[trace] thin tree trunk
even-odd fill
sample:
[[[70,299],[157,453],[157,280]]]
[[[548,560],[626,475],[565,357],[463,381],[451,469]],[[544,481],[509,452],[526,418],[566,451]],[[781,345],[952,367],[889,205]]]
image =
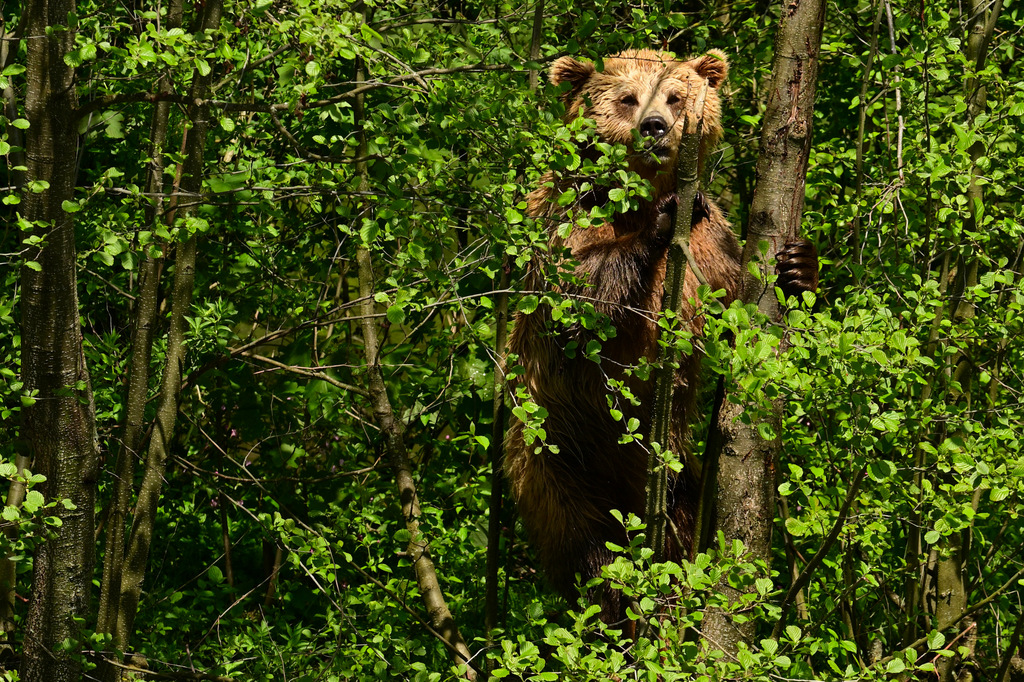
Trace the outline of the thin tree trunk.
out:
[[[540,50],[543,31],[544,8],[545,4],[545,0],[537,0],[533,21],[533,27],[531,39],[530,61],[536,63],[540,58]],[[531,91],[536,91],[539,81],[539,71],[536,69],[531,69],[529,73],[529,87]]]
[[[471,680],[476,679],[476,672],[471,663],[471,655],[447,606],[429,550],[429,544],[418,526],[420,507],[404,438],[402,424],[394,415],[379,363],[380,342],[377,337],[371,256],[368,249],[361,245],[357,252],[360,288],[362,328],[370,394],[375,419],[385,439],[385,446],[396,480],[405,526],[410,535],[406,552],[411,561],[421,595],[432,629],[441,635],[458,665],[466,665],[465,677]]]
[[[663,312],[679,323],[684,303],[683,290],[688,261],[694,261],[689,248],[693,207],[699,181],[698,161],[704,104],[708,88],[706,82],[696,99],[693,115],[687,115],[684,120],[676,167],[676,185],[677,207],[669,248],[664,287]],[[647,467],[645,523],[647,527],[646,546],[653,551],[652,561],[664,561],[667,542],[668,469],[662,455],[671,442],[671,421],[676,368],[679,352],[669,338],[660,348],[658,362],[654,375],[655,389]],[[676,452],[676,457],[682,457],[683,453]]]
[[[11,125],[6,125],[6,131],[11,147],[8,164],[13,185],[20,189],[24,183],[25,175],[23,171],[14,169],[26,166],[24,147],[24,135],[22,130]],[[18,57],[18,44],[19,36],[23,35],[23,28],[29,15],[26,12],[15,31],[9,33],[0,27],[0,69],[6,69],[12,60]],[[8,79],[8,85],[2,92],[4,112],[8,122],[18,119],[17,101],[12,79]]]
[[[1018,613],[1018,620],[1012,633],[1009,639],[1009,643],[1002,658],[995,678],[996,682],[1009,682],[1009,671],[1015,653],[1021,646],[1024,641],[1024,615]]]
[[[196,238],[192,237],[177,247],[171,319],[167,348],[166,359],[156,420],[147,453],[145,468],[137,502],[124,564],[114,638],[114,649],[127,649],[134,630],[134,621],[148,562],[149,551],[153,538],[155,520],[168,455],[175,428],[185,350],[184,344],[185,316],[191,306],[196,254]],[[190,136],[206,132],[196,125],[187,132]]]
[[[476,670],[473,666],[471,655],[447,606],[429,550],[429,544],[417,524],[421,512],[401,422],[394,414],[379,362],[380,344],[375,312],[373,267],[370,251],[364,244],[357,247],[357,259],[361,322],[369,395],[375,419],[384,439],[384,446],[396,479],[403,518],[409,534],[409,540],[406,551],[412,565],[422,599],[433,631],[440,636],[453,655],[456,665],[465,666],[465,677],[470,680],[476,680]],[[365,119],[364,96],[360,94],[355,98],[354,107],[355,124],[359,127],[356,170],[360,177],[360,191],[365,193],[369,189],[367,164],[367,144],[365,132],[361,127]],[[361,83],[366,77],[361,59],[357,67],[356,81]]]
[[[232,544],[230,536],[230,530],[229,521],[227,517],[227,499],[222,493],[218,495],[218,503],[221,526],[222,544],[224,551],[224,575],[229,587],[233,588],[235,584],[232,556]]]
[[[281,545],[269,545],[273,550],[273,557],[271,562],[264,561],[264,565],[270,564],[270,569],[267,584],[267,588],[264,595],[263,606],[266,608],[272,604],[276,595],[278,580],[278,575],[282,565],[284,553]],[[266,558],[267,552],[268,544],[264,540],[264,555]]]
[[[34,471],[48,477],[42,491],[48,501],[71,500],[71,509],[60,503],[51,513],[62,521],[53,531],[54,536],[36,549],[31,600],[25,630],[22,679],[27,682],[77,682],[81,676],[81,624],[88,615],[94,550],[94,505],[98,455],[91,387],[83,353],[77,294],[76,252],[73,221],[62,204],[73,199],[79,141],[75,119],[77,103],[73,70],[62,59],[74,44],[75,36],[69,29],[49,31],[50,26],[66,25],[68,14],[75,9],[72,0],[36,0],[26,5],[27,65],[26,116],[30,124],[25,136],[27,183],[49,183],[44,189],[23,194],[23,217],[33,223],[32,236],[45,240],[29,252],[21,273],[22,375],[25,389],[36,401],[23,409],[22,439],[29,445]]]
[[[489,636],[498,624],[498,570],[500,563],[500,552],[504,486],[503,463],[505,424],[505,394],[506,390],[504,352],[507,344],[508,324],[508,294],[510,262],[507,256],[503,259],[496,297],[495,336],[495,364],[493,382],[494,389],[492,430],[489,451],[491,466],[491,493],[489,503],[488,536],[485,595],[485,628]]]
[[[175,430],[185,353],[184,336],[186,327],[185,316],[191,309],[196,261],[197,237],[193,235],[176,247],[172,305],[165,364],[155,424],[151,435],[125,559],[113,642],[115,649],[125,650],[129,647],[153,538],[156,513],[161,494],[167,459]],[[185,155],[179,191],[191,201],[201,192],[208,125],[209,109],[204,106],[190,108],[191,127],[186,131]],[[222,0],[211,0],[205,4],[200,31],[214,30],[219,26],[223,5]],[[194,75],[190,99],[194,101],[205,99],[211,80],[211,75],[203,76],[197,71]],[[189,206],[175,210],[190,213],[195,207]]]
[[[970,546],[970,530],[963,533],[955,533],[943,539],[936,569],[935,592],[935,626],[941,630],[960,620],[967,606],[967,562]],[[1002,7],[1002,0],[970,0],[969,30],[966,51],[967,61],[979,71],[984,67],[987,49]],[[961,321],[974,316],[974,306],[963,297],[966,290],[977,285],[979,262],[969,247],[958,261],[949,314],[953,321]],[[965,231],[974,231],[980,228],[984,215],[984,192],[977,180],[980,173],[976,162],[984,153],[984,144],[979,140],[969,148],[972,161],[969,185],[966,192],[968,217],[964,226]],[[972,129],[975,118],[986,108],[986,83],[971,76],[966,83],[966,97],[968,104],[968,130]],[[937,660],[936,671],[939,682],[952,682],[955,678],[967,682],[974,677],[965,668],[962,675],[956,672],[963,660],[958,657],[948,657]],[[971,361],[960,354],[951,362],[955,377],[964,388],[962,399],[969,402],[970,396],[968,388],[973,367]]]
[[[776,38],[770,87],[757,166],[757,180],[750,213],[750,228],[743,255],[744,265],[759,256],[761,241],[767,242],[769,256],[759,264],[764,278],[774,270],[774,256],[785,243],[798,237],[804,199],[804,184],[810,148],[819,52],[825,14],[824,0],[791,0],[782,4],[782,17]],[[771,529],[774,516],[774,470],[780,444],[777,438],[769,442],[760,437],[756,425],[745,425],[738,420],[745,407],[726,398],[715,427],[720,434],[722,451],[718,454],[716,530],[722,532],[726,540],[742,540],[750,560],[770,561]],[[711,645],[735,656],[739,642],[751,642],[756,622],[736,623],[724,613],[713,611],[705,618],[704,631]],[[744,268],[742,302],[753,303],[771,320],[778,320],[780,312],[774,291],[765,287],[763,280],[754,277]],[[781,422],[781,405],[776,404],[767,421],[777,435]],[[734,599],[739,596],[726,585],[721,588]]]
[[[126,414],[123,434],[118,451],[107,525],[97,631],[111,634],[115,631],[120,597],[127,520],[134,487],[135,461],[140,456],[144,432],[145,409],[148,395],[151,354],[156,324],[159,285],[163,262],[147,252],[141,266],[139,292],[134,313],[135,320],[132,334],[130,363],[126,392]],[[146,224],[154,227],[163,217],[163,151],[167,137],[170,103],[163,101],[155,104],[151,127],[150,163],[147,176],[146,195],[153,198],[146,211]],[[183,6],[182,0],[172,0],[168,11],[167,28],[180,28]],[[171,93],[171,80],[166,76],[159,81],[158,90],[162,93]]]
[[[17,576],[16,564],[4,556],[0,561],[0,634],[3,638],[0,647],[7,648],[11,646],[9,635],[15,628],[14,618]],[[24,499],[26,491],[26,484],[24,480],[24,475],[30,464],[30,458],[24,453],[19,451],[16,456],[15,463],[17,470],[16,476],[11,482],[5,504],[9,507],[20,507]],[[17,529],[16,525],[11,525],[5,530],[9,538],[15,538],[17,534]]]

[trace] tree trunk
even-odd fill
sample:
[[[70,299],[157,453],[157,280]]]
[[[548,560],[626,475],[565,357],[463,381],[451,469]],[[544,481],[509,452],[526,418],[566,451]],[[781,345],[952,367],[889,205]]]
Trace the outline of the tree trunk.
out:
[[[145,468],[137,502],[123,569],[113,642],[115,649],[127,650],[134,630],[134,623],[146,570],[167,461],[175,431],[185,354],[184,338],[186,326],[185,316],[191,309],[196,262],[197,238],[194,233],[176,247],[172,306],[165,365],[155,423],[147,451]],[[192,106],[189,113],[191,127],[186,131],[185,154],[180,185],[180,195],[188,197],[186,203],[192,204],[201,192],[210,108],[203,106]],[[214,31],[219,25],[223,7],[222,0],[212,0],[204,5],[200,31]],[[195,72],[189,100],[196,101],[205,99],[212,79],[210,73],[205,76]],[[194,211],[194,205],[175,210],[174,220]],[[113,673],[119,673],[120,668],[112,667]]]
[[[934,603],[936,628],[942,630],[959,621],[967,605],[967,562],[971,542],[970,530],[945,537],[940,544],[940,556],[936,568]],[[984,67],[988,46],[1002,7],[1002,0],[970,0],[968,21],[969,29],[966,45],[967,62],[979,71]],[[978,260],[969,246],[957,261],[957,273],[952,285],[951,305],[948,314],[954,323],[975,316],[974,306],[963,299],[965,291],[978,283]],[[964,226],[966,233],[980,229],[984,216],[984,195],[982,186],[976,181],[981,173],[975,163],[985,152],[984,143],[979,139],[969,149],[972,161],[970,180],[966,193],[968,217]],[[968,104],[968,130],[972,129],[975,118],[985,110],[987,97],[986,83],[971,76],[967,81],[965,96]],[[965,668],[962,675],[956,672],[963,660],[958,657],[948,657],[937,660],[936,671],[939,682],[951,682],[955,679],[967,681],[973,678]],[[974,364],[961,353],[951,361],[951,369],[961,385],[967,388]],[[960,398],[969,401],[970,393],[966,391]],[[975,494],[975,512],[978,498]]]
[[[671,440],[671,421],[676,368],[680,354],[671,338],[663,338],[666,342],[659,350],[658,365],[654,373],[655,388],[647,466],[645,523],[647,527],[646,546],[653,551],[652,560],[657,562],[663,561],[666,554],[668,509],[668,469],[661,453],[669,448]],[[676,165],[676,186],[677,208],[673,226],[666,267],[662,312],[679,324],[684,304],[683,289],[688,261],[692,262],[693,258],[689,248],[693,207],[699,181],[699,154],[703,113],[707,87],[706,82],[696,99],[693,115],[684,118],[681,142]],[[683,457],[684,453],[676,452],[674,456]]]
[[[489,502],[488,537],[485,595],[485,628],[489,637],[498,624],[498,581],[504,488],[503,459],[506,415],[505,396],[506,389],[504,352],[507,344],[508,326],[508,289],[510,277],[510,264],[507,254],[502,260],[502,269],[497,282],[499,291],[496,296],[495,310],[495,364],[493,380],[494,387],[492,432],[488,450],[491,466],[491,492]]]
[[[0,560],[0,634],[3,638],[0,647],[3,651],[0,656],[6,655],[10,650],[13,644],[8,635],[16,628],[14,619],[17,585],[17,568],[15,562],[3,556]],[[24,500],[26,492],[26,484],[23,477],[30,464],[30,457],[19,450],[16,456],[15,464],[17,471],[16,478],[11,482],[5,502],[5,506],[19,508]],[[5,530],[9,538],[15,538],[18,530],[16,526],[12,525]]]
[[[74,34],[68,30],[49,31],[47,27],[65,24],[75,5],[69,0],[36,0],[26,5],[27,65],[26,112],[30,125],[25,136],[27,173],[22,217],[32,222],[31,237],[43,240],[31,248],[21,274],[22,371],[25,390],[34,398],[34,403],[24,408],[21,438],[29,445],[34,471],[48,477],[42,490],[48,502],[70,500],[71,507],[59,503],[51,513],[62,521],[52,538],[36,549],[31,600],[26,624],[22,679],[28,682],[77,682],[81,676],[80,625],[88,615],[93,562],[95,481],[97,470],[97,446],[91,388],[83,354],[77,295],[76,252],[73,221],[62,205],[73,199],[78,149],[74,72],[62,59],[74,44]]]
[[[417,525],[421,512],[404,436],[403,424],[394,414],[379,362],[381,344],[376,319],[372,257],[366,244],[357,247],[357,258],[361,323],[370,402],[397,485],[402,514],[409,537],[406,552],[411,562],[423,603],[427,610],[431,633],[440,639],[450,651],[456,664],[465,667],[464,677],[475,681],[477,673],[472,664],[472,657],[446,603],[429,549],[429,544]],[[356,170],[360,178],[360,192],[368,192],[367,146],[366,135],[362,127],[365,117],[364,96],[360,93],[355,99],[354,113],[358,134]],[[361,83],[365,78],[363,62],[359,59],[356,80]]]
[[[743,265],[760,258],[760,243],[767,242],[767,257],[758,263],[763,278],[753,277],[745,267],[741,301],[754,305],[772,321],[781,315],[774,290],[765,286],[764,280],[774,269],[774,256],[785,243],[798,237],[802,214],[806,168],[809,156],[819,53],[825,13],[824,0],[790,0],[782,4],[782,18],[776,37],[770,86],[756,171],[757,181],[752,202],[748,237],[743,254]],[[749,560],[770,560],[771,532],[775,506],[774,473],[780,440],[763,440],[755,426],[739,422],[745,406],[727,398],[723,402],[712,439],[722,443],[718,459],[715,530],[723,533],[726,541],[742,540]],[[737,623],[721,612],[710,612],[703,627],[710,645],[734,655],[739,642],[751,642],[756,622]],[[777,435],[781,424],[781,405],[777,403],[767,421]],[[733,598],[739,597],[726,584],[721,588]]]
[[[97,632],[115,633],[120,595],[127,520],[133,493],[136,459],[140,457],[143,440],[145,409],[148,396],[151,354],[156,324],[159,285],[163,261],[146,253],[141,266],[139,292],[134,311],[130,364],[126,390],[124,433],[118,450],[107,526]],[[146,226],[153,226],[163,218],[163,149],[166,141],[171,103],[164,101],[155,104],[151,127],[150,167],[147,174],[146,195],[153,198],[146,212]],[[168,10],[167,28],[181,27],[182,0],[173,0]],[[157,86],[161,93],[171,93],[171,81],[166,75]]]

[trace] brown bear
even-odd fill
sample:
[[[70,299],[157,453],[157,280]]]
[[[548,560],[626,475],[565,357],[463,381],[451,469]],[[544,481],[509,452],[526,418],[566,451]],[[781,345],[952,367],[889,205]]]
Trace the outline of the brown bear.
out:
[[[576,275],[557,288],[561,295],[589,301],[614,324],[615,334],[602,341],[599,364],[580,352],[594,334],[580,326],[553,325],[549,308],[543,305],[530,314],[518,313],[508,347],[523,369],[511,388],[523,387],[534,402],[546,410],[544,442],[526,443],[523,422],[513,418],[507,437],[505,471],[521,517],[551,583],[572,602],[576,599],[576,573],[585,584],[614,558],[606,543],[625,544],[625,530],[608,512],[613,509],[642,516],[645,504],[647,450],[644,441],[621,442],[629,418],[639,419],[639,433],[648,436],[654,384],[625,371],[643,358],[655,361],[670,229],[675,208],[675,161],[680,142],[682,116],[693,109],[699,93],[707,83],[699,157],[700,167],[722,134],[718,89],[729,71],[725,55],[718,50],[685,62],[652,50],[627,51],[604,60],[603,72],[590,63],[564,56],[553,63],[550,76],[553,85],[569,84],[563,95],[567,122],[581,115],[594,120],[598,139],[634,148],[635,130],[645,142],[628,159],[628,167],[651,183],[654,195],[631,210],[585,228],[575,227],[563,237],[569,208],[585,210],[608,201],[608,190],[596,185],[579,194],[571,206],[559,207],[557,199],[580,182],[547,175],[528,198],[528,214],[546,222],[552,254],[570,251]],[[670,481],[669,509],[684,546],[671,539],[665,555],[673,561],[688,555],[694,530],[700,468],[687,453],[687,429],[694,405],[700,360],[695,352],[681,359],[675,382],[670,449],[687,463]],[[739,294],[741,249],[729,224],[718,207],[699,194],[694,203],[690,249],[713,290],[724,289],[726,306]],[[602,590],[599,598],[605,623],[620,621],[626,613],[616,590]],[[526,288],[535,290],[544,285],[545,261],[538,256],[531,264]],[[683,284],[686,301],[695,299],[698,281],[689,267]],[[694,333],[701,333],[702,319],[687,302],[683,313]],[[639,406],[608,389],[610,380],[621,381],[639,402]],[[780,279],[800,279],[801,271],[780,272]],[[610,413],[609,396],[623,416],[617,421]]]

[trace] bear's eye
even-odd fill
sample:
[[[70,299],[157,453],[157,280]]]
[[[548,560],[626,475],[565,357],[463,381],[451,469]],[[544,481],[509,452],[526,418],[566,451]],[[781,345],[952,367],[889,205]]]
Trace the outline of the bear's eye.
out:
[[[666,101],[667,105],[672,106],[676,105],[680,102],[680,98],[677,94],[673,93],[668,96]]]
[[[620,103],[626,106],[638,106],[638,101],[634,95],[625,95],[620,99]]]

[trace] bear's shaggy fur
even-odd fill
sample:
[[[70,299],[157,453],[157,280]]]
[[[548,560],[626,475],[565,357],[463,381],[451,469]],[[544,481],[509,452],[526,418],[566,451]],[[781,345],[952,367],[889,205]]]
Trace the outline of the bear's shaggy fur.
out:
[[[622,53],[604,60],[604,70],[566,56],[555,62],[550,73],[554,85],[566,84],[566,121],[581,115],[594,119],[598,137],[605,142],[633,145],[633,129],[654,140],[629,158],[629,167],[653,184],[653,198],[631,211],[585,229],[575,228],[565,240],[557,235],[558,225],[566,221],[566,210],[554,202],[568,186],[549,174],[529,196],[529,214],[547,222],[552,252],[570,249],[581,285],[561,285],[562,295],[587,299],[614,324],[616,335],[602,343],[600,365],[577,352],[570,358],[565,345],[575,341],[581,349],[592,336],[582,328],[557,328],[546,306],[517,317],[508,347],[525,370],[516,380],[548,414],[544,424],[547,446],[524,442],[524,424],[514,419],[507,436],[506,472],[521,518],[539,554],[546,575],[560,592],[574,602],[576,573],[586,582],[614,557],[605,542],[625,543],[624,531],[608,510],[644,514],[647,452],[642,442],[619,444],[628,418],[640,420],[639,434],[648,435],[654,381],[641,381],[622,372],[643,357],[655,361],[668,246],[667,232],[675,202],[675,162],[680,143],[682,116],[694,107],[699,92],[707,82],[700,153],[700,165],[721,136],[719,89],[729,70],[724,54],[718,51],[684,62],[664,53],[642,50]],[[719,208],[698,195],[694,208],[690,249],[713,290],[725,289],[725,306],[738,294],[741,254],[737,239]],[[700,359],[694,354],[683,358],[676,377],[670,449],[687,458],[687,426],[693,407]],[[670,481],[670,513],[685,545],[692,539],[700,467],[691,462]],[[614,406],[624,414],[620,422],[609,414],[608,379],[621,380],[640,401],[639,408],[619,398]],[[621,619],[625,611],[616,591],[604,590],[601,616],[607,623]],[[576,208],[586,209],[605,200],[597,189],[577,198]],[[684,283],[684,298],[694,300],[698,282],[689,268]],[[695,334],[701,332],[702,322],[688,303],[683,312]],[[527,287],[543,287],[543,263],[535,263]],[[666,556],[677,561],[691,550],[670,540]]]

